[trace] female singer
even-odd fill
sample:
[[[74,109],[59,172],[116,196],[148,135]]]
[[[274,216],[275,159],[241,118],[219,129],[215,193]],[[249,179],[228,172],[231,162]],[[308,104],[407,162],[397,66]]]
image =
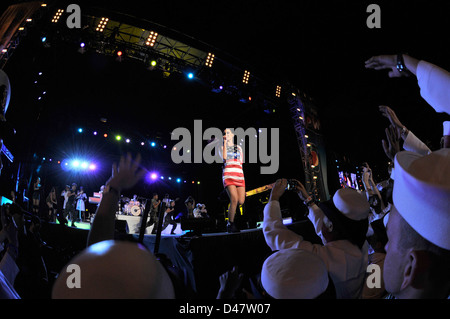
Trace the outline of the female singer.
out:
[[[240,232],[234,221],[236,212],[238,205],[243,205],[245,200],[245,182],[242,164],[243,164],[244,157],[242,149],[239,145],[234,144],[234,133],[229,129],[225,129],[223,139],[223,146],[222,153],[224,165],[222,175],[223,185],[226,190],[230,200],[228,212],[228,217],[227,232]]]

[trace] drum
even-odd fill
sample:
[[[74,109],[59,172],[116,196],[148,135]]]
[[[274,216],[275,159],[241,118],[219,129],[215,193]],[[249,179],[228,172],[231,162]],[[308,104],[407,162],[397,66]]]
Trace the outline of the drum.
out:
[[[130,210],[130,214],[134,216],[138,216],[141,215],[142,211],[141,206],[139,205],[133,205],[135,206],[131,206]]]

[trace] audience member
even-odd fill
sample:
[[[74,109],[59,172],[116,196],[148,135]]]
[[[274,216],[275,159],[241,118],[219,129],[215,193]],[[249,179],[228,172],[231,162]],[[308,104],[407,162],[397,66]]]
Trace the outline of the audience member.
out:
[[[424,156],[408,151],[403,151],[397,154],[395,160],[393,199],[394,204],[389,216],[386,228],[389,241],[386,246],[386,255],[383,276],[386,289],[393,297],[401,299],[437,298],[448,298],[450,289],[450,242],[449,238],[450,228],[450,149],[445,148]]]
[[[309,208],[308,217],[313,224],[317,235],[322,239],[323,245],[313,243],[304,240],[302,236],[288,229],[282,222],[279,199],[284,193],[287,186],[287,179],[276,180],[272,189],[269,202],[264,209],[263,231],[266,242],[272,250],[278,250],[290,248],[298,248],[317,254],[324,262],[336,289],[336,295],[337,299],[346,298],[360,298],[368,260],[365,239],[368,227],[368,216],[370,209],[366,198],[355,190],[350,188],[339,189],[330,200],[317,205],[313,201],[302,184],[297,181],[296,190],[300,197]]]
[[[1,213],[0,248],[0,299],[21,299],[14,287],[14,283],[19,270],[16,261],[18,253],[18,249],[19,245],[17,228],[12,220],[12,214],[10,210],[10,205],[7,204],[0,207]]]
[[[323,297],[332,299],[335,295],[334,291],[329,292],[328,288],[330,282],[327,268],[324,262],[317,254],[297,248],[291,248],[278,251],[269,256],[264,262],[261,273],[261,282],[264,289],[270,296],[276,299],[319,299]],[[330,290],[334,290],[333,284]]]
[[[124,241],[106,240],[94,243],[75,256],[62,270],[53,287],[52,294],[52,299],[175,299],[175,291],[168,273],[152,253],[140,244]],[[74,271],[70,265],[77,265],[81,271],[80,277],[71,281],[77,289],[68,286],[67,282]],[[102,211],[103,200],[98,209]],[[109,201],[106,193],[103,198]]]

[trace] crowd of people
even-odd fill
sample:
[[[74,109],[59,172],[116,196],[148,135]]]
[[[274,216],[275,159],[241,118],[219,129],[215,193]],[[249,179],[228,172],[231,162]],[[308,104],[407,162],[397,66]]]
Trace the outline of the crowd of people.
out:
[[[445,122],[441,148],[432,151],[399,120],[392,107],[380,106],[380,113],[390,121],[382,144],[385,154],[394,163],[390,169],[390,178],[380,191],[374,182],[369,164],[363,163],[364,191],[346,187],[337,190],[329,200],[318,202],[299,180],[293,180],[296,192],[308,211],[307,216],[322,243],[312,243],[283,224],[279,199],[286,193],[288,179],[279,179],[274,182],[268,203],[264,206],[264,218],[262,226],[265,242],[272,252],[265,260],[260,270],[260,279],[252,291],[245,294],[245,298],[264,299],[367,299],[395,298],[402,299],[448,298],[450,290],[450,209],[450,122]],[[146,171],[140,168],[141,156],[134,158],[128,154],[121,157],[120,164],[113,164],[112,177],[107,181],[87,239],[87,247],[73,258],[69,264],[77,264],[83,271],[79,288],[73,290],[66,284],[71,273],[64,268],[52,288],[52,298],[176,298],[193,297],[192,288],[184,284],[182,271],[161,255],[155,255],[140,243],[115,240],[115,223],[118,201],[123,191],[131,188],[143,178]],[[382,55],[370,58],[366,63],[366,68],[378,70],[390,68],[389,77],[416,76],[422,97],[438,112],[450,113],[450,74],[434,64],[405,55]],[[15,284],[20,279],[17,274],[22,262],[20,258],[22,246],[17,231],[19,212],[2,209],[2,258],[0,270],[1,298],[22,298]],[[236,267],[219,277],[220,288],[214,298],[222,299],[243,298],[242,287],[243,276]],[[185,203],[189,214],[200,216],[207,213],[189,197]],[[161,203],[156,194],[152,200],[152,214]],[[76,185],[72,185],[69,195],[75,193]],[[232,197],[234,207],[241,200]],[[174,200],[165,207],[170,212]],[[132,263],[133,271],[127,271]]]

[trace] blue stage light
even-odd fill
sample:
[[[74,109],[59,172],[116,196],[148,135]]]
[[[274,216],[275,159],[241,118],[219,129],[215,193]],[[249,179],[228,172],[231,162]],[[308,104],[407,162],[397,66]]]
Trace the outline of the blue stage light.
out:
[[[153,148],[154,146],[155,148],[156,144],[155,142],[151,142],[150,144]]]
[[[83,132],[83,129],[82,128],[78,128],[78,132],[81,133]]]
[[[194,78],[194,74],[191,72],[187,74],[187,76],[189,79],[193,79]]]
[[[44,43],[46,42],[46,37],[45,36],[41,38],[41,42]]]

